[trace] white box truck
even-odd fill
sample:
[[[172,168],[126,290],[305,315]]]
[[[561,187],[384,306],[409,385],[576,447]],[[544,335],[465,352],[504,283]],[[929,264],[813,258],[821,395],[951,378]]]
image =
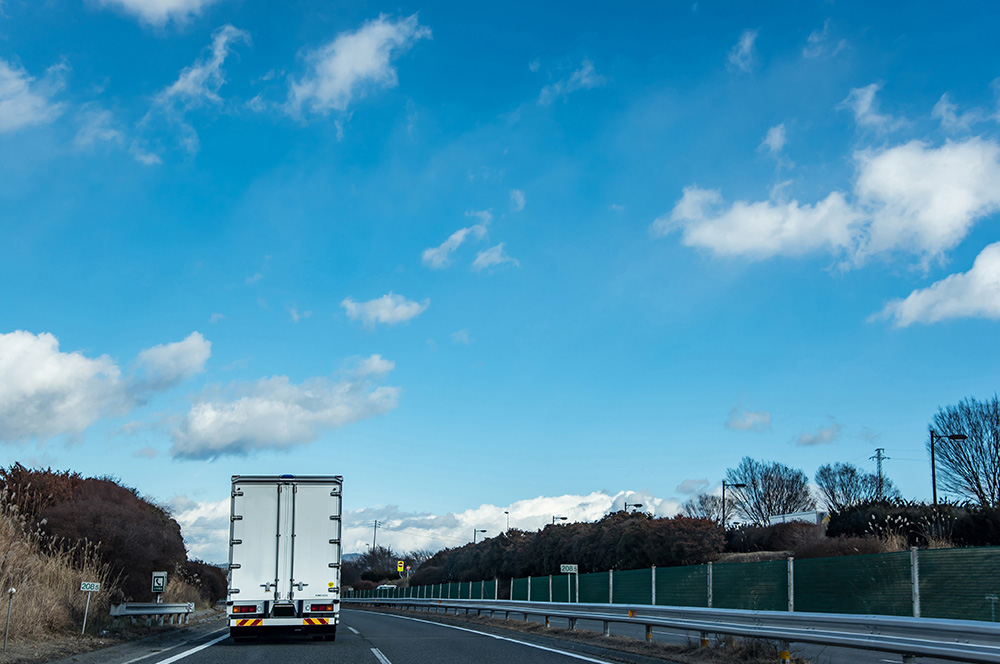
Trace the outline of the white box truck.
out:
[[[250,476],[234,475],[232,479],[227,611],[230,634],[237,638],[255,636],[281,630],[292,630],[331,640],[335,639],[340,607],[342,486],[342,476],[298,476],[294,475]]]

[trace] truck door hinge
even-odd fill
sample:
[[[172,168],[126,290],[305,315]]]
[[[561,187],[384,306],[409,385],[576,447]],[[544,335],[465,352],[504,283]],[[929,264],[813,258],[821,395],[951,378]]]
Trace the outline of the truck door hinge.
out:
[[[244,494],[241,489],[236,489],[232,494],[233,497],[240,497],[244,495]]]
[[[330,568],[339,568],[341,567],[341,563],[329,563],[328,566]]]
[[[230,541],[230,544],[233,545],[233,546],[242,544],[242,540],[238,539],[234,539]]]
[[[242,515],[232,515],[231,518],[232,521],[236,521],[244,519]]]
[[[234,564],[230,564],[229,567],[230,570],[238,569],[242,568],[240,564],[232,563]]]
[[[341,519],[342,518],[338,515],[330,515],[330,520],[336,521],[340,521]]]

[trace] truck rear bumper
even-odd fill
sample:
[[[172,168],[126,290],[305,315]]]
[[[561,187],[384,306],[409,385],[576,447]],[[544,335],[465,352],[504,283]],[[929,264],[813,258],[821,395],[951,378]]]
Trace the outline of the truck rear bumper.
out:
[[[228,626],[233,629],[278,627],[291,628],[314,628],[335,627],[339,621],[339,615],[325,617],[293,618],[241,618],[229,617]]]

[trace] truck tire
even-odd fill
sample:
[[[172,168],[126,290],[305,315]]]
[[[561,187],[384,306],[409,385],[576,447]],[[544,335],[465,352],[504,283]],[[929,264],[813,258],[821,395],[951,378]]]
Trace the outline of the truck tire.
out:
[[[327,641],[331,641],[331,642],[336,640],[336,626],[334,626],[333,630],[329,633],[325,635],[324,636],[324,640]]]

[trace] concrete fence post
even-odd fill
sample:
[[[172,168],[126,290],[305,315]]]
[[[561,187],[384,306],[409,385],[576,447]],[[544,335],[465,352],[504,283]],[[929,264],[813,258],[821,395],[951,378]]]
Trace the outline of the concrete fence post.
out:
[[[531,582],[532,578],[530,575],[527,579],[527,596],[525,601],[531,601]]]
[[[921,617],[921,612],[919,586],[919,574],[918,551],[917,546],[910,549],[911,577],[912,607],[913,617]]]
[[[549,578],[548,588],[549,590],[549,597],[548,601],[551,603],[553,600],[553,577],[550,573]]]
[[[654,565],[651,569],[651,604],[655,606],[656,604],[656,566]]]
[[[708,561],[707,566],[707,607],[712,609],[713,603],[713,563]]]
[[[787,563],[787,587],[788,597],[787,599],[789,612],[794,612],[794,556],[789,556]]]
[[[614,575],[614,570],[609,570],[609,604],[613,602],[613,597],[614,585],[613,581]]]

